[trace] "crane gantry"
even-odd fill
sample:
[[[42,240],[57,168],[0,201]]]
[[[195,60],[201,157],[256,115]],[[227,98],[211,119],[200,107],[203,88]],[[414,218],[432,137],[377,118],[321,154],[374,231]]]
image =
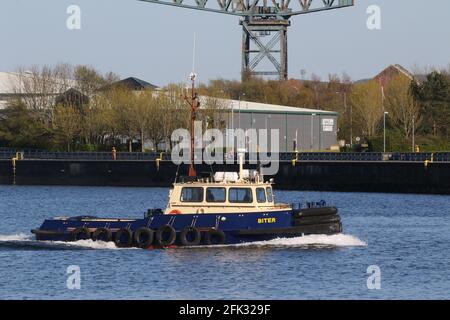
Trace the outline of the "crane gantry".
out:
[[[146,2],[190,9],[233,15],[241,17],[240,24],[243,28],[242,41],[242,56],[241,75],[243,80],[249,75],[260,75],[277,76],[281,80],[288,80],[287,28],[291,25],[289,19],[293,16],[322,11],[348,7],[354,5],[354,0],[298,0],[294,1],[288,0],[220,0],[212,1],[204,0],[138,0]],[[270,70],[261,70],[257,68],[266,57],[272,66]]]

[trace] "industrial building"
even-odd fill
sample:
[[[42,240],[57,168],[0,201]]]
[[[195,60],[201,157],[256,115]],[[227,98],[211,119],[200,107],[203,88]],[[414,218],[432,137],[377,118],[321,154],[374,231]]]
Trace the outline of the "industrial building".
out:
[[[338,145],[337,138],[337,133],[338,129],[337,124],[338,113],[328,111],[277,105],[235,100],[223,100],[227,114],[225,117],[227,128],[240,128],[244,130],[251,129],[279,129],[279,152],[291,152],[296,150],[329,150]]]
[[[14,73],[6,72],[0,72],[0,109],[6,108],[5,107],[7,103],[7,102],[17,96],[17,94],[15,88],[16,87],[19,80],[18,74]]]

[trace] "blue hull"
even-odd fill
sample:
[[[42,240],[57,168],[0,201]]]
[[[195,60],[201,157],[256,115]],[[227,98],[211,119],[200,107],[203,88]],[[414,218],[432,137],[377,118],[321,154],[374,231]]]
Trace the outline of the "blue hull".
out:
[[[118,246],[136,246],[134,234],[137,230],[145,228],[156,234],[161,228],[172,229],[174,239],[169,239],[165,243],[171,245],[183,245],[182,231],[188,228],[195,228],[200,237],[196,245],[212,244],[207,240],[208,232],[219,231],[222,235],[215,244],[234,244],[275,239],[281,237],[294,237],[311,234],[334,234],[342,232],[342,223],[335,207],[326,207],[261,213],[195,214],[170,215],[154,214],[141,219],[78,217],[63,219],[46,219],[39,229],[32,230],[38,240],[63,241],[73,241],[89,238],[98,228],[107,229],[110,236],[108,240],[115,241]],[[121,236],[133,237],[134,240],[126,241],[117,240],[119,230],[129,230],[129,232],[122,232]],[[151,244],[144,247],[165,246],[156,240],[151,240]],[[80,233],[74,235],[81,230],[81,238]]]

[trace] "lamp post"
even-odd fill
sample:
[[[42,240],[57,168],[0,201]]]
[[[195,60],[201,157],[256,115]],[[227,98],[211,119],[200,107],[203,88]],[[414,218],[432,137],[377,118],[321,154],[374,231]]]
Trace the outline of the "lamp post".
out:
[[[350,103],[350,146],[352,146],[353,142],[353,135],[352,118],[352,106]],[[348,109],[347,102],[347,93],[344,88],[344,91],[338,91],[335,93],[340,94],[342,93],[343,95],[344,108],[344,112],[347,113],[347,107]]]
[[[412,151],[414,154],[415,150],[415,117],[413,114],[412,121]]]
[[[351,147],[353,143],[353,125],[352,108],[352,104],[350,104],[350,143]],[[346,110],[347,108],[347,94],[348,93],[344,92],[344,104]]]
[[[385,154],[386,150],[386,115],[389,113],[385,111],[383,115],[383,151]]]

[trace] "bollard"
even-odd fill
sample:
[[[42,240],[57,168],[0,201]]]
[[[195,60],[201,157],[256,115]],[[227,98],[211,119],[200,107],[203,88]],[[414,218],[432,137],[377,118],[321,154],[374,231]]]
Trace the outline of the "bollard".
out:
[[[157,168],[157,171],[159,171],[160,165],[160,160],[161,162],[163,158],[163,154],[165,153],[161,152],[159,158],[157,158],[155,159]]]

